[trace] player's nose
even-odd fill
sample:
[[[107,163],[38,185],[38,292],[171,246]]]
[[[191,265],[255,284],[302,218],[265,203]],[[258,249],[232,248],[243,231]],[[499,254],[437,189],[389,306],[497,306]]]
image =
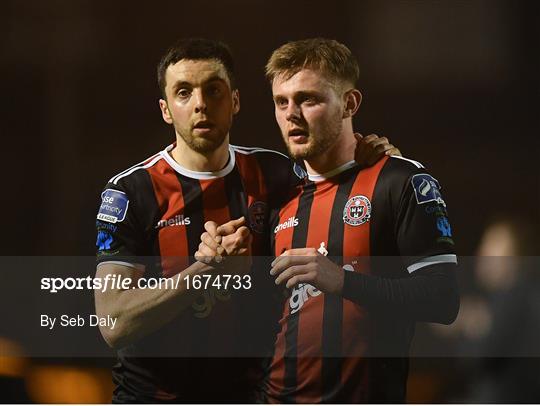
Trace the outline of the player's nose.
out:
[[[295,103],[290,103],[288,104],[286,112],[286,119],[289,121],[298,121],[301,117],[301,111],[299,106]]]
[[[195,102],[195,112],[198,113],[205,112],[207,108],[206,99],[205,101],[204,92],[200,89],[194,89],[193,91],[193,95]]]

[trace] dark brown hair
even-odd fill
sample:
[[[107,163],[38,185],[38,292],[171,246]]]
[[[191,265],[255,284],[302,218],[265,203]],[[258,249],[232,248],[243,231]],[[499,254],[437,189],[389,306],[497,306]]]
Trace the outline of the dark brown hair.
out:
[[[236,89],[234,73],[234,64],[232,55],[228,46],[221,41],[199,38],[187,38],[180,40],[170,48],[161,60],[157,68],[157,79],[163,98],[167,97],[165,91],[166,85],[166,81],[165,77],[166,71],[170,64],[175,64],[182,59],[191,60],[209,60],[213,59],[219,61],[224,67],[227,73],[232,89]]]

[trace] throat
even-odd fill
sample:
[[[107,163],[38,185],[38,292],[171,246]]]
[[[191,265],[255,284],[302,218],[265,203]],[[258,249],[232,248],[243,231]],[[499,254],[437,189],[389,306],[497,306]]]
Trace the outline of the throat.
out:
[[[227,164],[229,160],[229,152],[228,143],[224,142],[221,146],[214,150],[202,153],[193,150],[184,143],[177,142],[177,144],[170,153],[173,159],[181,166],[191,171],[200,172],[216,172],[224,168]]]
[[[354,160],[355,156],[356,141],[353,135],[353,139],[346,142],[339,140],[333,146],[323,153],[309,159],[305,161],[306,167],[308,174],[317,176],[326,174]]]

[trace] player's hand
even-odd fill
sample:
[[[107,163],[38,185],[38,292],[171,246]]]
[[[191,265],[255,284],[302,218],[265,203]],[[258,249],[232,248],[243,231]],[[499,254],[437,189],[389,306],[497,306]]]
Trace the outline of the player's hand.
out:
[[[225,250],[227,256],[242,256],[251,255],[251,250],[252,236],[249,228],[245,226],[246,222],[245,218],[243,217],[230,221],[217,227],[216,231],[217,235],[222,237],[221,245]]]
[[[286,251],[278,257],[272,263],[272,268],[269,274],[277,276],[275,282],[277,285],[285,283],[287,288],[291,288],[300,283],[308,283],[325,293],[337,294],[341,294],[343,288],[344,278],[344,270],[339,266],[331,261],[326,257],[322,255],[314,248],[304,248],[300,249],[293,249]]]
[[[245,217],[233,220],[219,226],[215,222],[211,221],[206,222],[204,226],[206,231],[201,236],[201,242],[195,256],[198,261],[214,265],[221,264],[226,256],[251,256],[251,247],[252,237],[250,231],[245,225]]]
[[[222,236],[217,233],[218,224],[213,221],[208,221],[204,224],[205,232],[200,236],[201,242],[199,245],[198,250],[194,255],[197,260],[208,264],[215,263],[221,263],[226,252],[225,248],[221,244],[222,240]]]
[[[357,142],[355,152],[355,161],[362,166],[371,166],[385,156],[394,155],[401,156],[401,151],[390,143],[386,137],[380,137],[375,134],[371,134],[365,137],[358,133],[354,133]]]

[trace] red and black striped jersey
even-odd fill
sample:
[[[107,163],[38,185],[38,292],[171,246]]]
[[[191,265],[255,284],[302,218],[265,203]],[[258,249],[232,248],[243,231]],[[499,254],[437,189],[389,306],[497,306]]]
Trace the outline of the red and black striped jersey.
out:
[[[98,265],[112,262],[145,269],[144,277],[171,277],[193,263],[205,222],[211,220],[221,224],[244,215],[252,231],[254,255],[269,255],[268,230],[268,210],[271,200],[284,195],[299,182],[298,171],[286,155],[264,149],[229,146],[229,162],[219,172],[194,172],[180,166],[170,155],[173,144],[159,153],[111,178],[102,194],[102,201],[97,218]],[[234,354],[234,348],[241,345],[243,299],[241,291],[206,289],[189,309],[172,322],[119,353],[120,364],[115,370],[115,381],[119,384],[116,400],[139,401],[173,400],[198,402],[204,399],[211,401],[212,392],[226,400],[228,391],[234,391],[246,373],[245,368],[235,371],[233,363],[198,358],[190,361],[189,356],[203,357],[207,354]],[[156,354],[156,349],[166,355],[168,347],[175,350],[181,348],[185,358],[159,359],[141,356],[146,353]],[[206,389],[214,384],[214,390]]]
[[[147,264],[145,258],[154,256],[163,258],[157,273],[166,276],[171,276],[185,268],[198,247],[205,222],[211,220],[220,224],[242,216],[246,217],[255,238],[254,251],[261,256],[258,236],[263,235],[267,225],[266,217],[269,200],[285,194],[299,182],[298,171],[286,155],[265,149],[230,146],[230,154],[228,162],[224,168],[216,172],[193,172],[181,166],[169,155],[172,145],[159,153],[111,178],[102,194],[102,203],[97,217],[98,240],[98,263],[114,261],[153,267],[157,264]]]
[[[372,167],[362,169],[352,161],[323,176],[310,176],[307,183],[298,188],[290,200],[272,215],[273,238],[272,243],[275,257],[292,248],[313,247],[343,267],[344,271],[390,278],[410,278],[412,273],[435,264],[453,263],[457,261],[445,204],[442,198],[438,181],[428,174],[420,163],[400,157],[383,158]],[[415,320],[386,310],[384,306],[367,308],[341,296],[325,294],[309,284],[299,284],[290,291],[285,301],[272,361],[269,365],[263,385],[265,400],[271,403],[352,403],[397,402],[404,401],[408,365],[407,356],[414,329]]]

